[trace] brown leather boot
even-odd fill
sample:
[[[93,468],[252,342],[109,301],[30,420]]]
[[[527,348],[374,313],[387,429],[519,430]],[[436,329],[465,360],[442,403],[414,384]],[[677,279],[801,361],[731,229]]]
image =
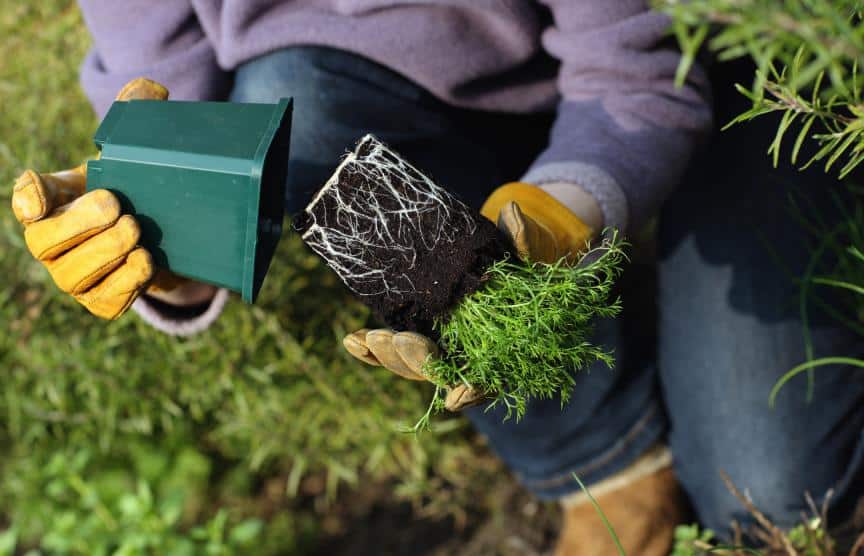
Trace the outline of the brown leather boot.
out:
[[[672,549],[674,528],[686,518],[684,503],[679,486],[671,467],[671,456],[665,447],[656,447],[644,455],[631,466],[598,484],[588,487],[591,493],[605,514],[616,533],[627,556],[668,556]],[[555,556],[616,556],[618,552],[613,540],[596,510],[583,492],[578,492],[562,500],[563,512],[563,525],[556,549]]]

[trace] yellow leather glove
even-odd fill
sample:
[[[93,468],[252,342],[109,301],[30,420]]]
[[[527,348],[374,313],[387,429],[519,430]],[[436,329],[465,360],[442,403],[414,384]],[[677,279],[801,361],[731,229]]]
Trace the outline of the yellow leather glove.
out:
[[[521,259],[538,262],[553,263],[564,257],[571,263],[576,261],[580,253],[584,252],[595,232],[570,210],[542,189],[530,184],[516,182],[501,186],[488,197],[481,210],[483,216],[497,223],[498,228],[509,240]],[[367,364],[381,366],[405,378],[412,380],[426,380],[423,369],[427,359],[439,356],[438,346],[430,338],[415,332],[398,332],[385,328],[381,329],[362,329],[345,336],[343,344],[349,353]],[[482,403],[486,397],[463,383],[449,389],[445,401],[445,408],[454,411]]]
[[[70,294],[93,314],[106,319],[115,319],[122,315],[153,278],[154,270],[150,254],[137,245],[140,235],[139,225],[131,215],[122,215],[118,199],[107,190],[96,190],[86,193],[86,163],[70,170],[44,175],[28,169],[15,182],[12,198],[12,209],[19,222],[23,224],[25,241],[32,255],[43,263],[59,288]],[[128,83],[117,96],[117,100],[146,99],[165,100],[169,93],[163,86],[142,77]]]
[[[515,249],[520,259],[536,262],[553,263],[565,256],[570,263],[576,262],[580,254],[584,252],[596,231],[592,229],[570,210],[549,194],[537,186],[520,182],[513,182],[499,187],[487,199],[481,209],[481,214],[488,219],[497,223],[499,229],[508,239]]]

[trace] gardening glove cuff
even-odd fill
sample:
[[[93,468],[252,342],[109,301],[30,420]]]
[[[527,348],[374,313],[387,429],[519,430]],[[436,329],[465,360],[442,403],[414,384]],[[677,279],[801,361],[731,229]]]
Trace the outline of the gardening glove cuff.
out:
[[[552,263],[565,256],[572,263],[587,249],[589,241],[597,232],[550,194],[537,186],[520,182],[513,182],[499,187],[488,197],[481,210],[483,216],[496,223],[515,248],[519,257],[527,260]]]
[[[202,332],[215,322],[223,311],[229,298],[228,289],[220,288],[209,302],[193,308],[178,308],[166,305],[147,295],[140,296],[131,307],[144,321],[160,331],[173,336],[181,337],[190,336]]]
[[[602,223],[597,229],[614,228],[624,232],[630,223],[630,207],[627,196],[617,180],[606,169],[594,164],[572,161],[540,163],[531,168],[520,181],[533,184],[545,190],[567,206],[574,209],[572,191],[579,191],[588,194],[595,200],[600,212]]]

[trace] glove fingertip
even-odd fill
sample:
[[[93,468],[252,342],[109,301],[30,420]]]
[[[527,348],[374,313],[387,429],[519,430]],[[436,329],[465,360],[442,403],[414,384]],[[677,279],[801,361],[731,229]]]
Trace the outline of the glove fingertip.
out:
[[[117,95],[116,100],[122,101],[133,100],[166,100],[169,95],[167,88],[160,84],[154,81],[144,77],[139,77],[127,82]]]
[[[347,335],[342,340],[343,345],[348,352],[354,357],[370,365],[377,366],[381,366],[380,362],[371,352],[361,338],[365,338],[367,330],[363,329]]]
[[[138,273],[137,281],[142,285],[150,281],[153,277],[155,273],[155,266],[151,255],[149,251],[141,246],[131,251],[127,257],[126,263]]]
[[[12,208],[17,220],[24,225],[43,218],[48,210],[48,203],[41,177],[34,170],[27,170],[17,179],[13,187]]]
[[[415,374],[426,379],[426,372],[425,367],[428,361],[439,356],[439,349],[436,343],[426,336],[415,332],[408,331],[395,334],[392,341],[395,351],[409,369]]]
[[[447,394],[445,400],[445,409],[452,412],[456,412],[464,409],[482,404],[487,399],[485,395],[471,387],[463,384],[460,384],[450,389]]]
[[[400,355],[394,343],[396,333],[391,329],[376,329],[369,331],[366,335],[366,345],[373,356],[386,368],[392,372],[406,379],[422,381],[426,378],[421,374],[417,373]]]

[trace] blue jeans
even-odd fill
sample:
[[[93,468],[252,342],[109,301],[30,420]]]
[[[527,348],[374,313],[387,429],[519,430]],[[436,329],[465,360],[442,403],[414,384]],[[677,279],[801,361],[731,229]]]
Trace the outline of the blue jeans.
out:
[[[701,523],[724,532],[732,519],[744,519],[743,509],[726,489],[717,473],[724,469],[739,487],[748,489],[757,505],[781,525],[792,525],[805,508],[805,490],[818,497],[834,487],[833,509],[842,520],[862,492],[862,425],[864,421],[864,374],[840,366],[816,372],[814,403],[806,402],[806,379],[795,380],[782,391],[773,410],[766,403],[771,387],[784,372],[805,359],[795,286],[778,259],[793,273],[802,271],[808,257],[801,228],[791,217],[784,199],[788,184],[826,188],[830,178],[771,169],[763,153],[769,141],[772,122],[755,123],[717,136],[666,206],[660,218],[658,264],[631,266],[621,284],[626,310],[620,318],[597,323],[595,340],[616,351],[617,365],[613,371],[599,366],[580,373],[570,403],[562,408],[558,400],[533,402],[523,420],[502,422],[502,414],[473,409],[467,415],[526,487],[546,500],[578,490],[574,473],[590,484],[622,470],[658,441],[668,442],[674,454],[677,473]],[[281,50],[239,67],[231,100],[271,102],[282,96],[294,96],[295,107],[287,205],[290,211],[301,210],[309,193],[322,184],[345,152],[365,133],[374,133],[469,202],[478,206],[494,187],[519,177],[543,147],[552,116],[481,113],[449,107],[402,77],[369,61],[335,50],[307,47]],[[860,355],[860,346],[852,335],[816,318],[812,339],[816,355]],[[720,92],[717,103],[728,112],[719,116],[723,122],[737,107]],[[816,201],[812,207],[830,212],[828,203]]]

